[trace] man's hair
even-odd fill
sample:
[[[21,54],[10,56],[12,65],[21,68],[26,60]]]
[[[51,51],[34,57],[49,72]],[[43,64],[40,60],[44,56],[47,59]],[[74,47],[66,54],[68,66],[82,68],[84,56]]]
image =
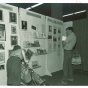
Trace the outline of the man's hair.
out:
[[[66,30],[71,30],[73,33],[73,27],[70,27],[66,28]]]
[[[13,48],[13,50],[17,50],[22,48],[18,45],[15,45]]]

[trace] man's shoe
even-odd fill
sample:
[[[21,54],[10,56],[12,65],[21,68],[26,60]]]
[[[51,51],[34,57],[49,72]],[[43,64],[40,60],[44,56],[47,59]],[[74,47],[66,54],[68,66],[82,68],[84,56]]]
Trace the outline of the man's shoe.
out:
[[[68,81],[73,82],[73,79],[68,79]]]
[[[62,84],[67,84],[67,82],[61,81]]]

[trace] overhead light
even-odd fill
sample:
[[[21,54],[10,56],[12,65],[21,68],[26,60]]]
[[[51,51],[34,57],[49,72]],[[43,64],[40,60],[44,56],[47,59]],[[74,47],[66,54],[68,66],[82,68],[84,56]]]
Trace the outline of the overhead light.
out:
[[[76,14],[81,13],[87,11],[85,10],[77,12],[73,13]]]
[[[28,7],[28,8],[25,9],[27,10],[32,9],[30,8],[32,7]]]
[[[31,9],[40,5],[44,3],[39,3],[37,4],[32,6],[25,9],[27,10]]]
[[[73,13],[65,15],[63,15],[63,17],[71,15],[73,15]]]
[[[39,3],[30,7],[33,8],[38,6],[44,3]]]
[[[75,14],[81,13],[86,11],[87,10],[82,10],[84,11],[81,11],[69,14],[61,16],[64,17]]]

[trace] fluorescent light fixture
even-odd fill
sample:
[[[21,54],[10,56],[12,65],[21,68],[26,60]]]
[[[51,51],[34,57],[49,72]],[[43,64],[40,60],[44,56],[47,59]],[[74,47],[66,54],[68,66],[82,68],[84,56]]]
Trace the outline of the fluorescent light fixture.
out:
[[[73,13],[65,15],[63,15],[63,17],[71,15],[73,15]]]
[[[25,9],[27,10],[32,9],[30,8],[32,7],[28,7],[28,8]]]
[[[39,3],[37,4],[32,6],[25,9],[27,10],[31,9],[40,5],[44,3]]]
[[[86,11],[87,10],[82,10],[84,11],[81,11],[69,14],[61,16],[64,17],[75,14],[81,13]]]
[[[33,8],[38,6],[44,3],[39,3],[30,7]]]
[[[87,11],[85,10],[77,12],[73,13],[76,14],[81,13]]]

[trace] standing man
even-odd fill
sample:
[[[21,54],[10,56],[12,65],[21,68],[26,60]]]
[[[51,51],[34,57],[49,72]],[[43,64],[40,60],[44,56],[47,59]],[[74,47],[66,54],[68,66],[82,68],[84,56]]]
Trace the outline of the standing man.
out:
[[[66,29],[66,33],[67,37],[65,41],[62,41],[62,43],[64,50],[64,56],[63,69],[63,73],[62,84],[67,84],[67,81],[73,81],[73,72],[71,62],[72,64],[72,52],[74,45],[75,47],[76,41],[76,37],[74,33],[73,32],[73,27],[69,27]]]

